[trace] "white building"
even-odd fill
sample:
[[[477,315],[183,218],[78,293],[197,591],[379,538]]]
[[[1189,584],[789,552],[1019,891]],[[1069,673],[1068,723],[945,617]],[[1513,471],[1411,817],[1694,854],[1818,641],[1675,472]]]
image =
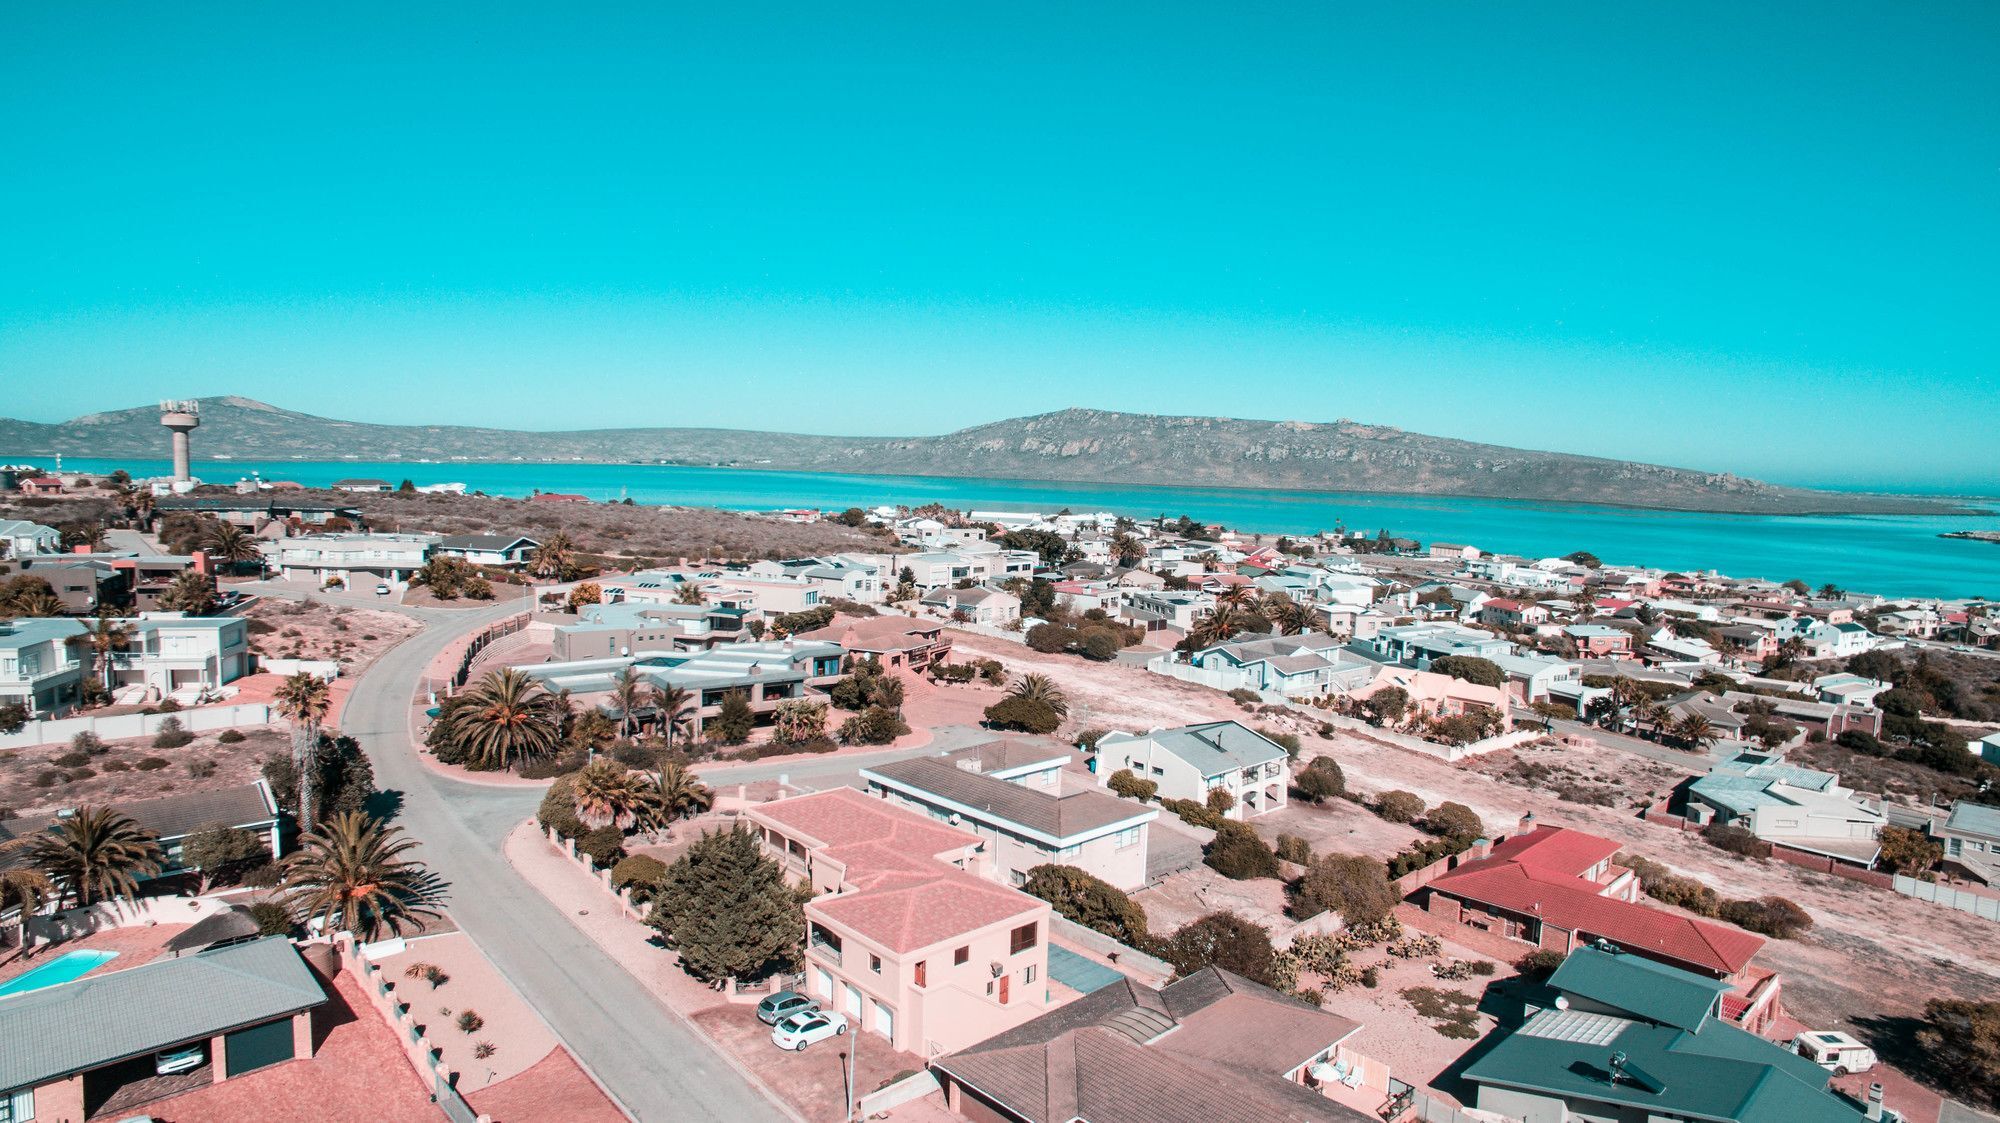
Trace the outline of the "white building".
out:
[[[175,612],[149,612],[123,622],[128,636],[128,647],[110,655],[113,686],[144,686],[149,699],[176,696],[191,698],[248,674],[251,663],[246,619],[239,617],[198,617]]]
[[[535,539],[516,535],[469,534],[444,537],[435,544],[433,553],[459,558],[476,565],[503,567],[519,567],[529,562],[540,544]]]
[[[86,670],[75,645],[85,633],[84,625],[73,618],[22,618],[0,625],[0,705],[21,704],[32,718],[59,717],[69,712],[79,702],[80,687]]]
[[[354,585],[379,582],[404,583],[424,564],[439,538],[431,535],[353,533],[286,538],[258,544],[268,563],[284,579],[310,579]]]
[[[1100,784],[1107,784],[1111,775],[1122,769],[1158,784],[1160,799],[1185,799],[1205,803],[1213,789],[1227,790],[1235,800],[1225,817],[1241,821],[1286,806],[1289,774],[1286,749],[1236,721],[1224,721],[1157,730],[1144,734],[1113,732],[1099,738],[1092,767]]]
[[[1767,754],[1742,752],[1715,765],[1707,776],[1697,779],[1688,790],[1687,816],[1702,825],[1715,821],[1746,828],[1763,840],[1869,867],[1879,850],[1877,839],[1887,820],[1879,802],[1866,800],[1841,784],[1836,774],[1784,763]]]
[[[62,552],[61,533],[54,528],[24,520],[0,520],[0,557],[14,557],[39,554],[57,554]]]

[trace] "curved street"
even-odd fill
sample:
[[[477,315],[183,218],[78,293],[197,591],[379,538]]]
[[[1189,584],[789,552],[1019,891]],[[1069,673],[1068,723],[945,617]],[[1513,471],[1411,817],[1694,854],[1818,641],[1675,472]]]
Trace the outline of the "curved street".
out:
[[[420,762],[408,728],[410,702],[432,658],[452,640],[520,609],[518,604],[479,610],[403,610],[426,621],[426,630],[385,653],[358,681],[340,718],[341,731],[357,738],[372,762],[378,787],[402,799],[395,821],[423,844],[419,856],[450,883],[449,913],[629,1115],[639,1120],[785,1120],[792,1117],[762,1094],[699,1034],[648,996],[646,990],[516,874],[501,854],[501,842],[512,827],[533,813],[541,797],[539,788],[506,788],[466,783],[439,776]]]

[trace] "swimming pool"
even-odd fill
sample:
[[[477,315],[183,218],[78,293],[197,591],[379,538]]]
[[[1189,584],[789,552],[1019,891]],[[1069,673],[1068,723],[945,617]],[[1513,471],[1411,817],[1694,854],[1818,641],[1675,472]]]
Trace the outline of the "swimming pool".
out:
[[[0,998],[70,982],[117,957],[117,952],[97,950],[76,950],[64,954],[9,981],[0,987]]]

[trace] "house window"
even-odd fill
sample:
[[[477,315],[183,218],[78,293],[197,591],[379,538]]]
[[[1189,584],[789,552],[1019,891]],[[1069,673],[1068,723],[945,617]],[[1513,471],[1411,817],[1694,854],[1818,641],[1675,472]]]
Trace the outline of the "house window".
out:
[[[1022,971],[1022,981],[1024,985],[1034,983],[1037,973],[1037,968],[1035,964],[1030,964]]]
[[[1141,834],[1141,827],[1132,827],[1119,831],[1114,837],[1115,846],[1120,849],[1128,848],[1138,844]]]
[[[1080,853],[1081,845],[1072,845],[1060,848],[1057,852],[1057,856],[1063,858],[1074,858]]]
[[[1151,775],[1160,776],[1164,774],[1164,769],[1160,766],[1154,766],[1150,768]]]
[[[969,959],[969,947],[960,947],[954,950],[953,962],[955,966],[963,965],[967,963]]]
[[[33,1089],[23,1089],[10,1093],[0,1093],[0,1123],[25,1123],[35,1117],[35,1104]]]
[[[1010,954],[1016,954],[1035,947],[1038,943],[1038,925],[1032,922],[1014,929],[1010,933]]]
[[[882,974],[882,960],[878,955],[870,954],[869,959],[869,965],[872,972],[878,974]]]

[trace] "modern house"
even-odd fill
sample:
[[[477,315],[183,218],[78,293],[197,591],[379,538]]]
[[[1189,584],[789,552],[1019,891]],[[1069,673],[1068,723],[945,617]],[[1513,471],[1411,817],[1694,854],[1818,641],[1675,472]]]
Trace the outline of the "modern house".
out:
[[[191,695],[214,689],[250,673],[252,659],[248,641],[248,621],[241,617],[198,617],[176,612],[147,612],[123,622],[127,635],[127,647],[110,653],[109,662],[114,686],[144,685],[149,698]]]
[[[86,632],[85,626],[76,620],[61,618],[22,618],[0,624],[0,705],[21,704],[32,718],[62,717],[79,703],[82,682],[87,669],[76,646]]]
[[[23,520],[0,520],[0,559],[42,554],[58,554],[62,548],[62,534],[54,528]]]
[[[1287,805],[1288,754],[1285,748],[1232,719],[1134,734],[1117,731],[1103,735],[1096,746],[1092,767],[1099,784],[1107,784],[1111,775],[1124,768],[1159,785],[1159,798],[1205,802],[1212,790],[1226,790],[1234,799],[1225,817],[1242,821]]]
[[[1449,656],[1489,658],[1510,653],[1514,648],[1510,641],[1487,632],[1450,624],[1417,624],[1382,628],[1372,639],[1354,641],[1353,649],[1364,657],[1384,662],[1401,664],[1419,669],[1428,669],[1433,661]]]
[[[433,549],[434,554],[460,558],[476,565],[515,568],[526,565],[540,544],[537,540],[520,535],[478,534],[446,536],[438,540]]]
[[[891,616],[839,619],[827,627],[804,633],[797,637],[802,642],[834,643],[855,657],[876,659],[887,671],[906,670],[914,675],[935,663],[949,660],[952,642],[942,622]]]
[[[1619,659],[1632,657],[1634,649],[1634,635],[1624,629],[1598,624],[1578,624],[1563,627],[1559,633],[1574,645],[1579,658],[1602,658]]]
[[[932,1063],[951,1111],[977,1123],[1358,1123],[1377,1118],[1342,1101],[1379,1104],[1389,1099],[1387,1066],[1352,1052],[1348,1044],[1361,1025],[1211,966],[1156,990],[1121,975],[1069,1004]]]
[[[809,688],[829,684],[840,676],[843,653],[836,644],[790,640],[732,644],[690,654],[659,654],[519,665],[513,669],[539,681],[550,691],[568,690],[573,696],[608,695],[617,676],[629,666],[647,687],[676,686],[691,692],[695,704],[684,716],[698,737],[731,693],[741,693],[759,719],[767,718],[781,702],[812,697]]]
[[[119,1118],[146,1101],[313,1054],[313,1011],[329,1001],[324,988],[292,943],[281,937],[269,937],[110,972],[0,998],[0,1101],[0,1119],[54,1123],[82,1123],[123,1090]],[[202,1051],[200,1066],[164,1082],[155,1073],[155,1055],[192,1048]]]
[[[885,574],[891,572],[888,563],[847,555],[826,556],[755,562],[748,567],[749,573],[792,576],[813,584],[821,590],[823,599],[843,599],[865,604],[880,604],[886,592]]]
[[[308,535],[259,543],[268,563],[284,579],[313,579],[324,583],[369,584],[380,582],[403,584],[424,564],[438,540],[437,536],[409,534],[353,534]]]
[[[75,615],[93,615],[101,608],[115,609],[130,602],[128,578],[108,564],[107,560],[86,555],[59,554],[18,558],[22,573],[43,579],[61,603],[64,612]]]
[[[808,929],[805,969],[807,991],[896,1049],[929,1058],[956,1051],[1034,1018],[1048,1009],[1049,905],[984,877],[981,837],[852,789],[842,787],[749,807],[743,815],[767,852],[815,895],[804,907]]]
[[[1825,856],[1865,868],[1872,865],[1879,851],[1878,835],[1887,821],[1880,801],[1869,801],[1841,784],[1836,774],[1784,763],[1765,753],[1741,752],[1713,766],[1709,774],[1694,781],[1687,790],[1686,813],[1688,820],[1705,825],[1715,822],[1744,827],[1764,841]]]
[[[284,855],[279,809],[268,783],[261,778],[250,783],[222,789],[182,793],[114,804],[114,809],[157,837],[163,852],[160,872],[140,880],[172,876],[183,872],[181,845],[189,835],[216,825],[244,830],[259,836],[274,860]],[[54,826],[73,812],[64,812],[0,821],[0,841],[37,834]]]
[[[954,620],[973,624],[1002,627],[1019,620],[1021,603],[1018,597],[1003,590],[980,586],[968,588],[945,587],[934,590],[922,598],[921,604],[927,609]]]
[[[1725,982],[1732,988],[1731,1019],[1757,1031],[1779,1014],[1779,976],[1749,966],[1765,940],[1741,929],[1650,907],[1641,901],[1642,886],[1631,870],[1612,863],[1620,844],[1575,830],[1544,826],[1507,838],[1496,845],[1482,839],[1450,870],[1413,894],[1429,914],[1532,946],[1564,953],[1605,940],[1630,953]]]
[[[1828,1090],[1831,1073],[1788,1049],[1728,1023],[1719,1014],[1728,984],[1638,956],[1584,947],[1573,952],[1548,982],[1558,996],[1549,1006],[1534,1010],[1518,1028],[1498,1030],[1462,1074],[1475,1091],[1473,1107],[1519,1123],[1568,1123],[1585,1119],[1639,1123],[1670,1120],[1710,1123],[1861,1123],[1861,1110]]]
[[[1949,814],[1933,832],[1943,848],[1943,862],[1947,872],[1957,874],[1986,885],[2000,884],[2000,808],[1958,801],[1953,804]]]
[[[1029,871],[1042,864],[1074,866],[1123,890],[1137,890],[1146,884],[1148,827],[1159,815],[1158,809],[1119,798],[1092,786],[1064,792],[1061,768],[1069,754],[1056,746],[1057,755],[1045,762],[1014,759],[1004,752],[991,772],[985,767],[994,754],[975,749],[937,758],[918,758],[862,768],[859,775],[871,793],[982,837],[994,877],[1013,885],[1023,884]]]
[[[1223,689],[1245,689],[1307,699],[1343,692],[1372,678],[1378,666],[1342,652],[1342,641],[1331,635],[1314,632],[1291,636],[1278,636],[1220,644],[1197,651],[1190,658],[1191,665],[1211,673],[1208,683]]]
[[[331,490],[359,493],[378,493],[393,491],[395,486],[386,480],[371,478],[347,478],[335,481],[329,485]]]
[[[583,606],[572,623],[557,624],[553,631],[551,659],[558,662],[611,658],[650,653],[698,650],[747,638],[748,634],[743,613],[719,606],[624,602]]]

